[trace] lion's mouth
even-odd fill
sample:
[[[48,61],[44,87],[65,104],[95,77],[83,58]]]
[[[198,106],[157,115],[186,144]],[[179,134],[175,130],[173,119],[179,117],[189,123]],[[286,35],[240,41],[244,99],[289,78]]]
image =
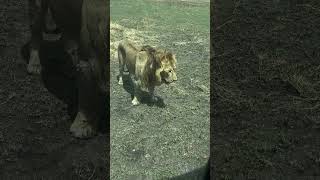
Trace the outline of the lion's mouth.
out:
[[[162,83],[169,85],[170,84],[174,82],[175,81],[169,81],[164,78],[162,78]]]
[[[162,83],[168,84],[168,82],[163,78],[161,78]]]
[[[164,72],[159,73],[161,74],[161,82],[168,85],[169,84],[174,83],[175,80],[172,80],[169,78],[168,77]]]

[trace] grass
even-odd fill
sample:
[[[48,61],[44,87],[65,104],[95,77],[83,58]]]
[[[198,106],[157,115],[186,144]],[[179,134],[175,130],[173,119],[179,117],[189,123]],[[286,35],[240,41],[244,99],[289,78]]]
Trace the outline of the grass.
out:
[[[125,20],[130,19],[130,21],[126,21],[126,27],[140,29],[164,32],[169,31],[182,31],[180,30],[191,31],[196,30],[203,33],[208,33],[209,29],[209,23],[210,19],[209,14],[209,10],[208,6],[201,5],[197,6],[189,6],[169,3],[140,0],[130,2],[130,0],[121,0],[117,1],[111,1],[111,20],[117,22]]]
[[[117,58],[111,58],[111,161],[111,179],[127,179],[135,177],[142,180],[144,175],[149,179],[161,179],[179,175],[200,167],[206,163],[209,153],[209,19],[209,6],[202,4],[193,5],[169,2],[160,2],[148,0],[128,1],[122,0],[118,1],[114,0],[111,3],[111,22],[125,27],[120,31],[112,31],[111,36],[112,44],[125,38],[136,38],[141,43],[170,49],[176,54],[178,63],[178,83],[168,86],[161,86],[156,89],[156,94],[164,100],[166,107],[150,106],[143,104],[132,108],[130,94],[122,87],[117,84],[118,67]],[[117,46],[112,46],[113,52]]]

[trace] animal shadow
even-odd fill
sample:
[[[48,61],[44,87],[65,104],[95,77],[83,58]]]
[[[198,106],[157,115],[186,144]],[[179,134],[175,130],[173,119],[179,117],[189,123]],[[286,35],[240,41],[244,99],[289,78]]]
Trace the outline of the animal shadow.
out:
[[[76,80],[76,76],[75,69],[69,56],[64,52],[63,45],[60,41],[51,42],[43,41],[41,44],[39,52],[40,62],[42,68],[41,71],[41,77],[44,87],[52,94],[56,97],[61,100],[68,105],[68,113],[73,120],[74,120],[77,110],[78,97],[77,99],[78,92]],[[20,52],[22,57],[27,64],[29,63],[30,53],[30,42],[28,42],[21,47]]]
[[[206,164],[206,165],[194,170],[178,176],[169,179],[172,180],[209,180],[210,178],[210,158],[209,158]]]
[[[71,121],[75,118],[78,111],[78,97],[79,85],[83,83],[78,80],[80,76],[75,67],[69,54],[65,52],[63,42],[59,40],[60,41],[42,41],[39,52],[40,62],[42,68],[41,73],[41,78],[44,86],[48,91],[67,105],[67,111]],[[101,119],[99,122],[99,131],[103,133],[107,132],[107,127],[108,125],[106,120],[109,116],[109,111],[105,110],[101,110],[104,113],[101,113]],[[21,55],[25,62],[28,63],[30,56],[30,42],[28,42],[22,46],[20,50]],[[100,111],[99,108],[103,109],[107,106],[108,102],[109,95],[101,94],[97,95],[108,99],[105,101],[97,102],[94,100],[85,103],[91,103],[98,104],[97,107],[90,106],[96,110]],[[95,81],[90,81],[91,84]]]
[[[149,106],[154,106],[154,105],[161,108],[165,108],[166,106],[162,98],[158,96],[156,96],[157,101],[156,102],[152,102],[150,96],[147,92],[141,92],[141,104],[147,104]],[[132,80],[129,75],[124,74],[123,77],[123,88],[131,95],[131,99],[133,99],[134,95],[134,85]],[[119,79],[119,76],[116,78]]]

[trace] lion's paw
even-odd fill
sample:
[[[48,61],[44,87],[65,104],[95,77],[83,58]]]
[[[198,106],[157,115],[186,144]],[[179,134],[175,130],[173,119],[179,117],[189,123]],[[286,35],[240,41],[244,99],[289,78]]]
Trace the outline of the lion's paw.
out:
[[[40,74],[41,72],[41,67],[39,55],[37,50],[32,50],[30,56],[29,63],[27,67],[27,69],[28,73],[33,74]]]
[[[123,81],[122,77],[119,77],[118,85],[119,83],[119,85],[123,85]]]
[[[93,127],[89,124],[86,118],[82,112],[78,112],[76,117],[70,128],[70,132],[72,133],[74,137],[81,138],[88,138],[93,136],[97,133],[96,132]]]
[[[41,65],[37,65],[29,64],[28,65],[27,69],[28,73],[33,74],[40,74],[41,72]]]
[[[140,103],[137,98],[138,97],[134,97],[132,101],[132,104],[135,105],[139,105]]]
[[[151,101],[152,103],[156,103],[158,100],[159,99],[155,96],[151,96]]]

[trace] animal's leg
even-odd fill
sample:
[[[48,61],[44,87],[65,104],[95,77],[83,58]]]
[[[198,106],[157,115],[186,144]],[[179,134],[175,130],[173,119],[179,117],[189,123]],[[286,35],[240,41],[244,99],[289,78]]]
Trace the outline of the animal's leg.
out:
[[[140,94],[141,96],[140,91],[140,82],[137,80],[133,79],[134,89],[133,97],[134,95],[132,102],[133,105],[139,105],[140,103]]]
[[[30,57],[29,62],[27,68],[28,73],[33,74],[40,74],[41,72],[41,67],[39,55],[39,49],[35,48],[32,48],[31,46],[30,51]]]
[[[152,101],[153,103],[157,101],[157,97],[156,97],[154,92],[155,90],[155,86],[154,88],[153,86],[149,88],[149,94],[151,99],[151,103]]]
[[[49,32],[55,32],[53,31],[57,30],[57,24],[55,22],[53,17],[51,8],[48,8],[46,12],[45,19],[45,30]]]
[[[99,121],[99,117],[100,113],[100,108],[99,103],[101,98],[98,95],[98,87],[96,81],[92,77],[92,72],[90,66],[87,62],[81,61],[79,62],[81,69],[78,75],[78,112],[75,119],[70,128],[70,132],[76,137],[81,138],[88,138],[93,136],[96,134]]]
[[[31,36],[30,51],[30,55],[29,62],[27,66],[27,69],[28,73],[33,74],[40,74],[41,70],[41,67],[39,55],[40,42],[42,41],[42,28],[44,23],[44,19],[43,17],[44,13],[43,8],[46,8],[44,7],[32,7],[33,4],[35,6],[34,2],[31,0],[29,2],[29,14],[31,27]],[[38,9],[41,8],[40,10]]]
[[[72,62],[73,65],[76,66],[78,65],[80,60],[79,59],[79,48],[78,43],[74,40],[69,39],[65,39],[64,45],[64,49],[71,58]]]
[[[123,78],[124,66],[124,62],[122,54],[120,48],[118,51],[119,68],[119,79],[118,83],[119,85],[123,85]]]
[[[89,138],[95,135],[96,133],[96,132],[93,128],[89,123],[87,119],[88,118],[81,110],[79,111],[78,111],[75,119],[72,124],[70,128],[70,132],[72,133],[74,137],[81,138]]]

